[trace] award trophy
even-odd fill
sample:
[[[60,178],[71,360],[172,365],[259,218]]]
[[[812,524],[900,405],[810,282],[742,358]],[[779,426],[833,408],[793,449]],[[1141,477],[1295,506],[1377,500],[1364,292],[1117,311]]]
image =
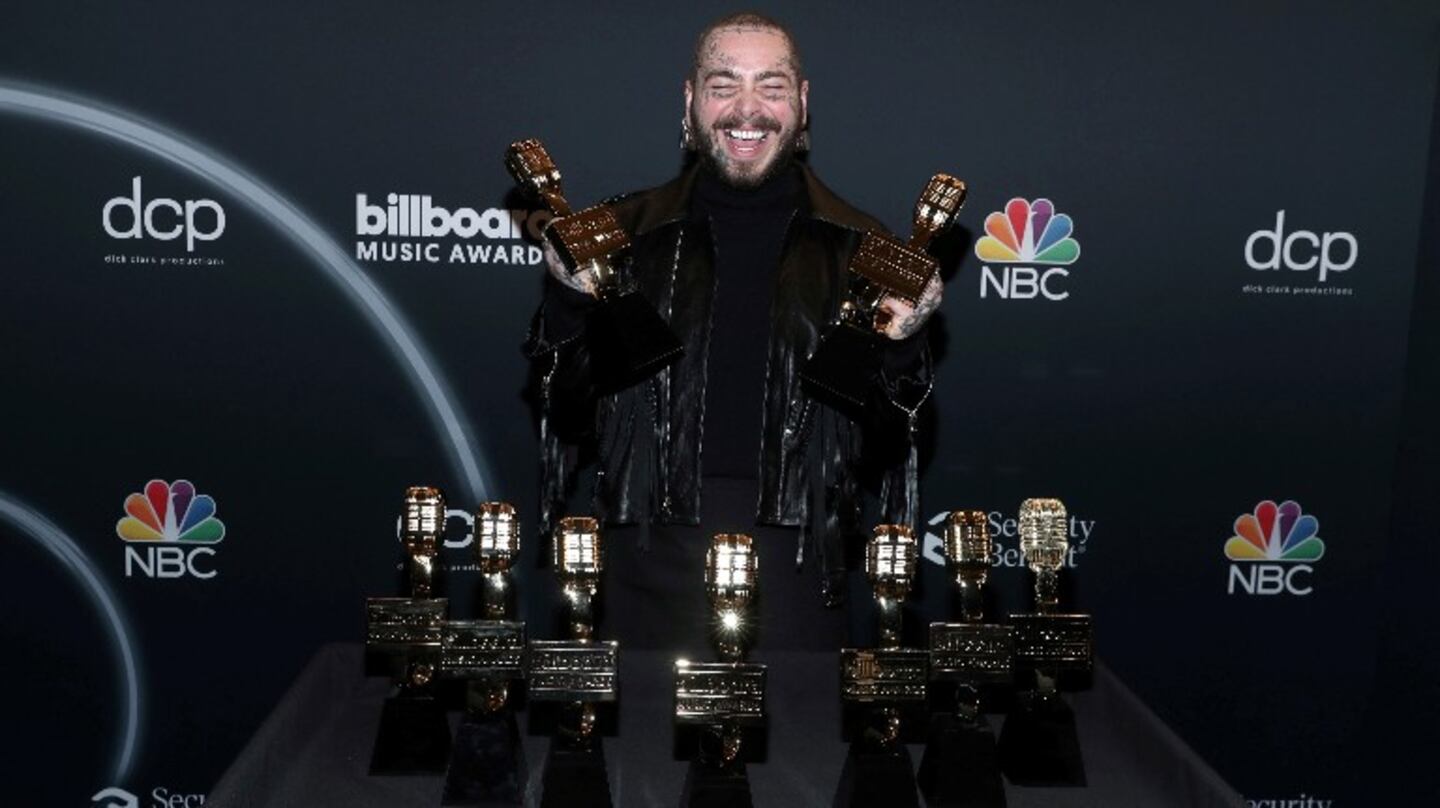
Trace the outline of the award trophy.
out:
[[[930,680],[941,688],[953,687],[953,711],[939,712],[933,717],[917,780],[930,808],[953,806],[967,808],[1003,808],[1006,803],[995,738],[983,714],[982,687],[1009,684],[1013,679],[1014,636],[1011,627],[984,622],[984,590],[989,573],[991,540],[986,513],[976,510],[952,511],[946,526],[945,549],[961,601],[961,623],[930,623]]]
[[[443,707],[435,697],[435,679],[441,656],[442,627],[447,611],[447,599],[431,597],[433,564],[447,514],[443,495],[438,488],[417,486],[406,489],[400,534],[406,554],[411,598],[367,598],[367,662],[381,665],[391,676],[395,688],[385,701],[369,770],[371,774],[416,774],[444,772],[450,749],[450,734]]]
[[[1093,666],[1092,618],[1086,614],[1058,614],[1058,571],[1063,565],[1068,547],[1068,522],[1065,506],[1057,499],[1027,499],[1020,505],[1019,520],[1021,546],[1028,565],[1036,575],[1035,613],[1009,616],[1015,633],[1015,661],[1018,669],[1034,674],[1035,690],[1019,693],[1002,731],[999,746],[1003,769],[1010,782],[1022,785],[1081,786],[1086,780],[1073,712],[1058,693],[1057,681],[1062,674],[1089,675]]]
[[[519,186],[546,206],[555,217],[543,233],[548,244],[553,247],[571,274],[590,271],[599,303],[587,313],[586,338],[597,383],[604,389],[620,389],[645,379],[678,358],[684,348],[647,299],[637,290],[623,288],[614,263],[615,256],[631,243],[609,206],[601,204],[574,213],[563,195],[560,172],[539,140],[528,139],[514,142],[506,152],[505,164]]]
[[[596,704],[616,702],[618,693],[618,642],[594,640],[593,605],[604,564],[598,521],[589,517],[563,517],[559,522],[552,548],[554,565],[568,604],[569,640],[530,641],[529,700],[561,703],[558,733],[552,740],[542,784],[541,808],[608,808],[612,805],[601,739],[596,732]]]
[[[750,536],[739,534],[716,534],[706,556],[705,585],[714,614],[711,634],[721,661],[701,664],[682,659],[675,662],[675,713],[677,748],[685,746],[682,738],[695,741],[681,804],[689,808],[719,808],[726,805],[747,808],[753,804],[744,755],[759,759],[754,752],[765,731],[766,666],[743,661],[752,635],[751,603],[756,594],[758,559]],[[745,733],[756,737],[744,744]]]
[[[901,525],[878,525],[866,547],[865,570],[873,589],[879,611],[879,648],[841,650],[841,696],[851,743],[834,804],[838,808],[920,806],[909,752],[901,741],[923,713],[927,692],[928,650],[902,648],[902,601],[908,595],[915,572],[918,549],[911,529]]]
[[[938,262],[924,250],[929,241],[950,227],[967,194],[964,182],[943,173],[932,176],[915,207],[911,239],[907,245],[880,230],[867,232],[849,264],[850,289],[837,319],[822,336],[817,349],[801,369],[801,379],[808,393],[821,402],[849,415],[863,414],[869,407],[873,383],[881,368],[881,337],[878,333],[888,325],[887,315],[878,309],[884,297],[893,296],[915,306],[940,268]]]
[[[482,576],[483,619],[445,621],[442,632],[440,678],[465,682],[466,708],[454,738],[442,804],[521,804],[524,798],[527,770],[517,722],[510,698],[511,681],[524,678],[526,640],[524,622],[508,621],[511,603],[510,568],[520,549],[520,525],[512,505],[491,501],[478,506],[474,520],[475,547]]]

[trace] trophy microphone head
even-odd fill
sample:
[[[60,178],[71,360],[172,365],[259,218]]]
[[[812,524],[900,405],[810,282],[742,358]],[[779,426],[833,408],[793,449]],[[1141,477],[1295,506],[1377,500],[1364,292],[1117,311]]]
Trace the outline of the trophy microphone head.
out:
[[[989,531],[987,514],[978,510],[952,510],[946,525],[945,538],[945,551],[951,565],[961,574],[983,575],[988,572],[990,564],[991,537]]]
[[[945,173],[937,173],[931,179],[920,196],[915,209],[914,228],[930,237],[950,227],[954,222],[956,215],[965,202],[967,192],[966,183]]]
[[[907,525],[881,525],[875,526],[872,539],[867,543],[864,564],[866,573],[877,597],[902,601],[908,594],[912,584],[917,562],[917,547],[913,533]]]
[[[1051,498],[1033,498],[1022,501],[1018,516],[1021,548],[1031,570],[1037,573],[1058,571],[1063,564],[1068,548],[1068,518],[1066,508],[1060,500]]]
[[[754,550],[752,537],[742,534],[716,534],[706,555],[705,581],[707,593],[713,602],[740,609],[748,604],[754,593],[758,572],[758,557]]]
[[[443,532],[446,519],[446,508],[443,494],[438,488],[426,486],[413,486],[406,489],[400,536],[407,552],[411,556],[432,557],[436,554],[439,540]]]
[[[562,582],[592,584],[597,582],[603,569],[602,548],[598,521],[591,517],[563,517],[557,526],[555,539],[552,544],[554,569]]]
[[[474,513],[476,548],[479,565],[483,573],[495,573],[508,571],[520,549],[520,525],[514,506],[503,502],[487,502],[479,505]]]
[[[748,607],[755,593],[758,571],[758,559],[751,536],[741,534],[716,534],[706,555],[705,584],[714,612],[714,638],[721,656],[728,661],[738,661],[743,659],[750,630]]]
[[[505,162],[507,169],[518,185],[538,197],[548,192],[555,195],[563,196],[560,172],[540,141],[535,139],[527,139],[513,142],[506,151]]]

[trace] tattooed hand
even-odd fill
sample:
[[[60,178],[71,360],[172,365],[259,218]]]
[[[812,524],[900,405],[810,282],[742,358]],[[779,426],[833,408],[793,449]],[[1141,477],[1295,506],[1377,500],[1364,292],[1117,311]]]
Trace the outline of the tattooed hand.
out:
[[[943,297],[943,285],[937,273],[929,282],[916,305],[912,307],[906,302],[892,296],[885,297],[879,305],[876,316],[877,330],[891,339],[898,340],[904,339],[915,334],[938,307]]]
[[[542,241],[542,247],[549,274],[563,285],[576,291],[595,296],[595,282],[591,272],[587,270],[571,274],[558,254],[554,250],[548,241]]]

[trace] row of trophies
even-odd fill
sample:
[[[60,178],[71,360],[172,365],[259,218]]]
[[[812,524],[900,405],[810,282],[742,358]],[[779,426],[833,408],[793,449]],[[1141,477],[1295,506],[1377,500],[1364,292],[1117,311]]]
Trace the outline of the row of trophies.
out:
[[[919,549],[907,526],[878,525],[866,547],[864,565],[880,614],[878,647],[842,649],[839,660],[845,737],[851,744],[834,802],[838,806],[918,806],[917,787],[931,806],[1004,806],[1003,776],[1024,785],[1084,785],[1085,778],[1073,713],[1059,694],[1062,677],[1088,676],[1094,663],[1090,616],[1060,613],[1058,578],[1068,547],[1066,510],[1057,499],[1028,499],[1019,512],[1022,549],[1036,580],[1034,613],[1012,615],[1006,624],[987,622],[984,605],[991,546],[986,515],[979,511],[953,511],[946,527],[945,546],[961,602],[960,621],[929,624],[929,648],[902,647],[902,607],[914,580]],[[532,706],[552,705],[556,726],[542,780],[541,806],[610,806],[598,709],[618,700],[618,642],[596,640],[592,610],[604,564],[599,526],[592,517],[562,518],[552,544],[554,569],[567,600],[567,640],[527,640],[525,623],[512,620],[509,569],[519,552],[520,526],[512,505],[484,502],[475,512],[475,545],[483,581],[482,619],[448,620],[448,601],[432,592],[433,566],[445,523],[445,499],[436,487],[411,487],[406,494],[400,530],[408,565],[410,597],[367,599],[367,665],[391,674],[394,686],[384,705],[370,768],[372,774],[446,773],[443,804],[520,804],[525,797],[527,773],[510,687],[523,679]],[[703,579],[713,611],[710,630],[718,662],[674,662],[674,713],[677,755],[691,759],[681,804],[694,807],[752,805],[746,762],[764,759],[766,665],[745,660],[754,632],[759,558],[749,535],[718,534],[708,549]],[[463,686],[465,710],[452,740],[439,687],[444,681]],[[986,719],[987,706],[1011,698],[998,744]],[[906,742],[926,742],[917,781]]]

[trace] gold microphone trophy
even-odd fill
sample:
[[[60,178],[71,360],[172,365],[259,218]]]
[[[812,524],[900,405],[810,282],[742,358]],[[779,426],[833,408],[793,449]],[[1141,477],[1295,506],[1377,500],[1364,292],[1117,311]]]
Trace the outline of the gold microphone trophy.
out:
[[[754,632],[752,606],[756,593],[759,560],[750,536],[739,534],[716,534],[706,556],[705,585],[713,611],[712,636],[721,661],[706,663],[677,659],[674,670],[676,750],[691,760],[680,805],[690,808],[732,807],[747,808],[753,804],[745,759],[758,760],[757,747],[764,747],[766,665],[743,661]]]
[[[879,306],[886,296],[895,297],[915,306],[939,271],[939,263],[924,250],[931,240],[952,226],[966,195],[966,183],[942,172],[931,177],[916,204],[910,241],[906,245],[886,232],[868,231],[849,264],[850,289],[837,318],[822,336],[816,351],[801,368],[801,380],[810,396],[848,415],[859,416],[869,409],[875,378],[880,374],[883,337],[879,334],[889,323]]]
[[[566,598],[569,640],[531,640],[528,694],[532,702],[558,702],[561,706],[558,731],[551,743],[542,782],[541,808],[608,808],[612,805],[604,754],[598,731],[597,705],[618,701],[618,642],[594,639],[594,603],[603,569],[603,549],[598,521],[590,517],[563,517],[556,526],[552,548],[553,564]]]
[[[872,586],[879,611],[879,647],[871,649],[842,649],[841,654],[841,699],[846,713],[845,726],[851,742],[834,803],[837,808],[918,808],[919,802],[910,755],[903,743],[919,726],[927,695],[929,651],[902,647],[902,603],[909,593],[915,575],[918,549],[911,528],[899,525],[877,525],[866,547],[864,568]]]
[[[1013,680],[1015,638],[1010,626],[985,622],[985,588],[991,564],[991,540],[986,513],[978,510],[958,510],[951,513],[946,524],[945,550],[961,601],[961,623],[930,623],[930,680],[938,692],[953,687],[953,707],[934,714],[917,778],[928,807],[1003,808],[1006,803],[995,738],[984,716],[981,693],[985,687],[1009,685]]]
[[[684,348],[644,295],[626,284],[617,265],[618,254],[630,245],[630,239],[610,207],[600,204],[574,213],[562,192],[561,174],[539,140],[529,139],[514,142],[506,152],[505,164],[522,191],[539,200],[555,216],[544,232],[545,240],[554,249],[572,275],[589,271],[598,303],[587,312],[585,337],[596,382],[605,391],[619,390],[642,380],[679,358]]]
[[[512,593],[510,569],[520,550],[520,524],[513,506],[500,501],[479,504],[474,515],[474,544],[482,579],[482,619],[446,621],[443,625],[440,678],[465,682],[466,708],[455,735],[442,801],[444,805],[522,805],[528,773],[510,692],[512,681],[525,678],[526,624],[510,620]]]
[[[401,523],[401,537],[406,555],[411,598],[367,598],[366,668],[380,667],[391,676],[394,687],[383,708],[369,770],[371,774],[421,774],[444,772],[450,751],[450,733],[444,710],[435,695],[435,681],[441,661],[442,626],[448,607],[448,599],[432,597],[433,566],[446,518],[445,498],[438,488],[414,485],[406,490]]]
[[[1065,506],[1057,499],[1026,499],[1021,505],[1018,518],[1022,549],[1028,565],[1035,575],[1035,613],[1009,616],[1015,632],[1015,667],[1034,676],[1035,689],[1019,693],[998,740],[1003,770],[1010,781],[1019,785],[1084,786],[1086,778],[1073,712],[1057,691],[1062,674],[1087,677],[1093,670],[1093,634],[1090,614],[1059,614],[1058,572],[1063,567],[1068,550],[1068,519]]]

